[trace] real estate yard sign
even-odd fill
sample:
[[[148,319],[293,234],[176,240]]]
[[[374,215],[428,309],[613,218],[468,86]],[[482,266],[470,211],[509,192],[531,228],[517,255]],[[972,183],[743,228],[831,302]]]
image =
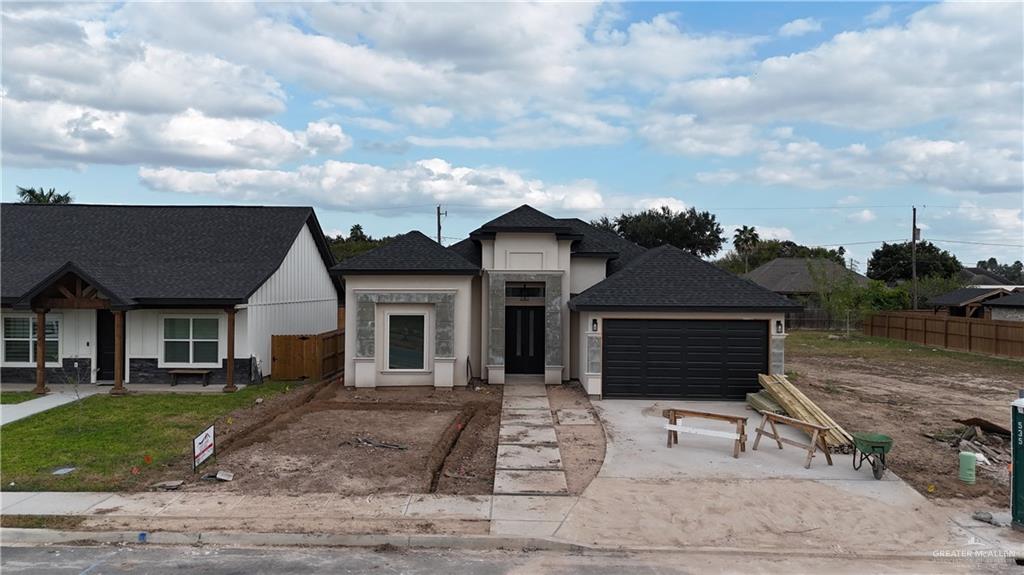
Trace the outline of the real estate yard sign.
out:
[[[193,469],[194,471],[204,462],[209,458],[214,455],[215,449],[215,430],[213,424],[193,439]]]
[[[1012,403],[1012,432],[1011,501],[1011,521],[1012,527],[1018,530],[1024,530],[1024,398],[1019,398]]]

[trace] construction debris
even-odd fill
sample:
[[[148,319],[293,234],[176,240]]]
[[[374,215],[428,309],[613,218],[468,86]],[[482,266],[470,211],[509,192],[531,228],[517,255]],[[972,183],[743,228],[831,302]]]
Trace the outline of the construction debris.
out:
[[[220,481],[228,482],[233,480],[234,475],[232,471],[221,470],[216,473],[215,478]]]
[[[766,390],[762,390],[756,393],[746,393],[746,402],[755,410],[760,413],[768,412],[782,415],[786,415],[785,410],[770,396]]]
[[[77,468],[73,466],[66,467],[62,467],[57,469],[52,472],[52,475],[61,476],[69,474],[75,471]]]
[[[957,431],[924,435],[933,440],[945,444],[958,451],[972,452],[981,455],[978,460],[979,465],[1005,466],[1010,463],[1012,459],[1009,433],[1003,434],[1000,426],[979,418],[973,418],[964,420],[954,420],[961,423],[965,422],[972,423]],[[996,431],[985,431],[983,425]]]
[[[759,374],[758,379],[773,400],[790,416],[806,422],[831,428],[825,433],[825,440],[831,450],[835,451],[846,452],[852,444],[852,437],[827,414],[798,389],[784,376]]]
[[[976,418],[960,419],[955,419],[954,421],[968,427],[974,427],[981,431],[1003,435],[1008,437],[1012,434],[1009,429],[1003,426],[984,419],[974,417]]]
[[[351,443],[352,445],[366,447],[374,447],[392,449],[404,450],[408,449],[408,446],[390,443],[381,442],[368,437],[355,437]]]
[[[160,490],[167,491],[171,491],[178,490],[185,482],[181,480],[176,480],[174,481],[165,481],[154,484],[153,487]]]

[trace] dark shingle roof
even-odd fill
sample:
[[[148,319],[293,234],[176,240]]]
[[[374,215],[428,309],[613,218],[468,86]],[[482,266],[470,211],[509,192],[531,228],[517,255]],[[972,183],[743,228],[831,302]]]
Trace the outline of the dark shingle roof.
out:
[[[984,303],[985,306],[1004,307],[1024,307],[1024,292],[1016,292],[1011,294],[988,301]]]
[[[59,205],[3,204],[0,208],[2,223],[2,271],[0,285],[4,304],[13,304],[63,268],[91,277],[114,302],[126,306],[164,301],[244,302],[278,268],[304,225],[309,225],[327,267],[334,262],[311,207],[196,206],[126,206],[81,204]]]
[[[960,270],[960,278],[969,285],[1014,285],[1011,281],[993,272],[977,267],[967,267]]]
[[[1007,291],[999,288],[987,288],[965,287],[935,297],[928,300],[928,305],[935,307],[961,306],[980,301],[1007,293]]]
[[[554,218],[528,205],[525,204],[486,223],[475,231],[471,232],[470,237],[488,236],[500,232],[519,232],[554,233],[563,236],[575,236],[573,229],[564,222]]]
[[[413,231],[396,237],[384,245],[359,255],[344,260],[333,267],[332,272],[342,275],[401,274],[473,275],[479,273],[479,266],[471,263],[454,251],[445,248],[418,231]]]
[[[784,294],[804,294],[813,293],[817,290],[810,266],[815,266],[823,272],[829,281],[835,281],[847,276],[860,285],[866,285],[870,280],[864,276],[846,268],[831,260],[823,258],[777,258],[758,267],[743,276],[744,277],[771,291]]]
[[[457,254],[478,267],[482,266],[482,260],[481,247],[479,242],[467,238],[450,246],[447,249]]]
[[[698,311],[703,310],[726,311],[732,310],[793,311],[801,307],[793,301],[734,275],[675,247],[666,245],[646,251],[618,273],[593,286],[570,300],[570,307],[581,310],[622,309],[681,311]]]

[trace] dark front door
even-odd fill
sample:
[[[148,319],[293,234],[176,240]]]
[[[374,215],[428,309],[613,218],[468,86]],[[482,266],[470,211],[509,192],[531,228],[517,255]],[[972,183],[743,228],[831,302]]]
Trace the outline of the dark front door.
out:
[[[97,381],[110,381],[114,380],[115,352],[115,320],[112,312],[108,310],[97,310],[97,335],[96,340],[97,370]]]
[[[544,374],[544,307],[522,306],[506,307],[505,367],[508,374]]]
[[[604,321],[604,343],[603,396],[611,398],[639,397],[743,400],[746,393],[760,391],[757,375],[768,371],[768,321],[693,320],[637,320],[615,319]]]

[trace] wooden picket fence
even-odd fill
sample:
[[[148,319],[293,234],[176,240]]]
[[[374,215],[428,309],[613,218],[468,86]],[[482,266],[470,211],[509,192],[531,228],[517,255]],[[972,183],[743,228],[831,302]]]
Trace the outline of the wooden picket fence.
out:
[[[968,318],[939,315],[929,312],[886,312],[873,315],[865,320],[863,328],[866,335],[909,341],[935,347],[1017,358],[1024,358],[1024,322]]]
[[[272,347],[271,378],[282,380],[312,379],[325,380],[342,375],[344,370],[344,330],[334,330],[314,335],[272,335]]]

